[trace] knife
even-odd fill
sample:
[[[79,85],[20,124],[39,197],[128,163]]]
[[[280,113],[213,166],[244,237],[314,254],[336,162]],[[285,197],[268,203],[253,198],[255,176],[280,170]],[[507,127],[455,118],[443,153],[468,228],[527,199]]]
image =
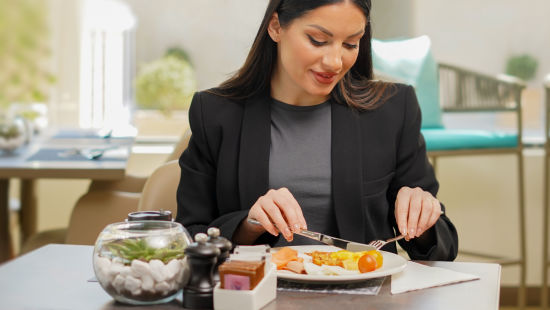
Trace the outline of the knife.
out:
[[[320,233],[303,229],[299,232],[294,233],[314,240],[322,242],[322,243],[340,248],[353,252],[365,251],[376,250],[374,246],[369,245],[355,242],[330,236]],[[252,224],[257,225],[261,225],[261,223],[254,219],[247,219],[247,221]]]

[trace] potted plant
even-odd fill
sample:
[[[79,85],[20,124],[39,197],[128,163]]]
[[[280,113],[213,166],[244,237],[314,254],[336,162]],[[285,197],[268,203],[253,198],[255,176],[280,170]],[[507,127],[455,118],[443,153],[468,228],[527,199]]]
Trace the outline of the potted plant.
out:
[[[517,77],[525,81],[528,81],[534,78],[537,70],[538,64],[537,60],[533,56],[526,54],[521,54],[523,55],[518,55],[510,57],[507,62],[506,69],[506,73],[513,76]]]
[[[10,154],[12,153],[26,142],[27,138],[27,131],[23,119],[19,117],[14,119],[8,118],[4,116],[0,116],[0,153],[5,154]]]
[[[137,106],[142,109],[156,109],[161,111],[164,115],[169,117],[174,110],[183,110],[188,109],[193,95],[197,87],[193,68],[186,53],[182,50],[178,48],[170,48],[163,57],[152,62],[143,65],[140,69],[135,81]]]

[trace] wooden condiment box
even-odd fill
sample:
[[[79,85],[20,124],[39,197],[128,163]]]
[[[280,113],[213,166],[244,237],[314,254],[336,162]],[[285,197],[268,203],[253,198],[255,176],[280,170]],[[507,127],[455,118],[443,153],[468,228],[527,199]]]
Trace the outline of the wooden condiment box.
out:
[[[253,290],[256,286],[264,277],[264,269],[265,261],[244,261],[230,260],[232,261],[227,261],[220,265],[218,270],[220,277],[220,285],[222,289],[235,290]]]

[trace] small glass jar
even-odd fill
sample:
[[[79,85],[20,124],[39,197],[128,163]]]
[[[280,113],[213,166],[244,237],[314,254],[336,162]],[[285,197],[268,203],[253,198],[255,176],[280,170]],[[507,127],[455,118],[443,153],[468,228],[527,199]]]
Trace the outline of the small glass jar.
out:
[[[111,224],[106,227],[100,234],[96,242],[93,257],[93,264],[95,275],[104,290],[119,302],[136,305],[146,305],[164,303],[173,300],[186,283],[189,277],[189,270],[184,250],[192,241],[187,231],[180,223],[167,221],[132,221]]]
[[[19,117],[11,118],[1,117],[0,115],[0,151],[8,154],[12,153],[17,149],[23,145],[24,145],[27,140],[27,134],[24,120]]]

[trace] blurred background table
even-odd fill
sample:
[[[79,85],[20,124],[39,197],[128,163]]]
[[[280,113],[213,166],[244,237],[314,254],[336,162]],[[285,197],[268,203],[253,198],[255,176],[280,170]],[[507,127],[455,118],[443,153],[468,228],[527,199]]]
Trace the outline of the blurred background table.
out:
[[[0,154],[0,263],[13,257],[12,239],[10,235],[9,214],[9,185],[10,179],[17,178],[21,180],[20,207],[20,224],[22,241],[36,233],[37,221],[37,216],[35,190],[35,180],[41,178],[55,178],[103,180],[116,180],[124,177],[128,159],[134,139],[132,136],[115,136],[103,135],[94,130],[82,129],[52,129],[37,137],[27,145],[11,153]],[[88,149],[109,149],[99,159],[91,160],[80,154],[80,150]]]
[[[111,296],[106,293],[97,282],[89,282],[94,276],[92,261],[93,247],[76,245],[47,245],[0,266],[0,308],[5,309],[155,309],[159,307],[143,307],[128,306],[114,302]],[[447,262],[425,262],[425,264],[477,275],[481,279],[478,280],[394,295],[390,294],[391,278],[386,278],[378,295],[359,295],[289,292],[278,292],[276,300],[268,304],[264,309],[314,309],[318,310],[329,309],[404,309],[408,310],[455,309],[498,309],[501,266],[496,264]],[[182,309],[181,296],[170,303],[160,306],[163,309]]]

